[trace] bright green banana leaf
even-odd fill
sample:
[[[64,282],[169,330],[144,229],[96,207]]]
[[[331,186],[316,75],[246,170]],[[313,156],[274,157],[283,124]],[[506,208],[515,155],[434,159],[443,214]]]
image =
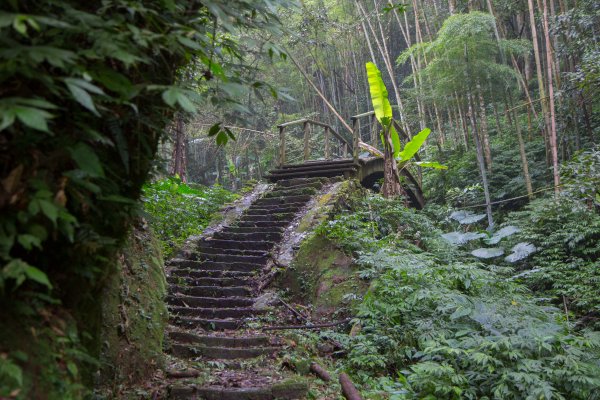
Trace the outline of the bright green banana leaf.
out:
[[[430,135],[431,131],[429,128],[425,128],[420,132],[412,138],[412,140],[407,143],[404,148],[399,155],[400,161],[407,161],[411,159],[418,151],[422,146],[429,135]]]
[[[414,164],[418,166],[423,167],[438,169],[446,170],[449,168],[448,167],[437,162],[431,162],[423,161],[421,162],[414,162]]]
[[[383,125],[388,125],[391,121],[393,115],[391,105],[388,99],[388,91],[382,79],[380,70],[377,67],[373,62],[366,62],[366,68],[370,90],[371,98],[376,118]]]
[[[393,148],[393,155],[396,159],[400,153],[401,145],[398,133],[392,124],[393,113],[391,105],[388,98],[388,92],[384,82],[383,82],[380,71],[373,62],[366,63],[366,67],[372,102],[376,118],[384,128],[389,126],[389,133],[392,140]],[[385,147],[383,135],[381,135],[382,142]]]

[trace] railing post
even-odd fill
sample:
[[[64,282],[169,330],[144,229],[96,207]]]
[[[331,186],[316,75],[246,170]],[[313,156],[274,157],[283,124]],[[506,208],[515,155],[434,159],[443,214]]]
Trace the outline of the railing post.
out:
[[[352,120],[353,141],[352,146],[353,144],[353,150],[352,148],[354,162],[358,162],[358,153],[359,135],[359,131],[358,118]]]
[[[324,139],[325,143],[324,153],[326,161],[328,158],[329,160],[330,152],[329,133],[329,128],[327,127],[325,127]]]
[[[308,122],[304,122],[303,126],[304,136],[304,162],[308,161],[310,155],[309,142],[309,126]]]
[[[285,163],[285,138],[284,131],[285,127],[283,126],[279,126],[280,149],[279,160],[279,166],[283,166]]]

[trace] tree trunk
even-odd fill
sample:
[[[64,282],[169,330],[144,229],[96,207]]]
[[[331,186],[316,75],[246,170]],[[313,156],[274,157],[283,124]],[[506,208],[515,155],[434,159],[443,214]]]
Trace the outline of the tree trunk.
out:
[[[543,0],[543,23],[546,46],[546,52],[548,84],[548,88],[550,111],[550,145],[552,158],[554,185],[554,190],[556,197],[559,194],[560,180],[558,165],[558,157],[557,140],[556,123],[555,110],[554,91],[552,67],[553,63],[552,50],[548,22],[548,11],[547,0]]]
[[[384,181],[382,189],[382,195],[387,198],[393,198],[403,194],[403,189],[400,183],[399,175],[396,161],[393,155],[393,146],[388,126],[383,128],[384,144]]]
[[[172,162],[171,175],[178,175],[183,182],[186,182],[186,140],[184,128],[183,117],[179,112],[176,116],[176,122],[174,144],[172,155]]]

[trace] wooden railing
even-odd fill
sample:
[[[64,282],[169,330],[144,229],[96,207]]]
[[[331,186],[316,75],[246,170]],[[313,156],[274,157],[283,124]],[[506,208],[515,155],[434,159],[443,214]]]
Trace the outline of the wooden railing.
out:
[[[309,126],[311,125],[324,128],[324,155],[325,159],[329,159],[332,154],[330,139],[336,139],[338,143],[342,146],[342,156],[351,154],[356,160],[358,157],[358,137],[354,138],[352,144],[344,137],[337,132],[333,127],[325,123],[306,118],[288,122],[278,125],[280,142],[279,155],[279,165],[286,164],[286,128],[296,125],[303,124],[303,161],[309,161],[311,153],[310,142],[310,136],[311,132]]]

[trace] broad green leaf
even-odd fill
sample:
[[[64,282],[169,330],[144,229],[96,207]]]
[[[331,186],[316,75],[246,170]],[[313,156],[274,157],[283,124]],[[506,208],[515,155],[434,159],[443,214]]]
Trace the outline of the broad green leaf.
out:
[[[447,170],[448,168],[447,166],[443,165],[438,162],[432,162],[421,161],[417,162],[414,162],[414,164],[421,167],[432,168],[436,169]]]
[[[58,213],[59,211],[58,206],[57,206],[52,202],[48,200],[42,199],[38,199],[38,203],[43,214],[47,217],[55,224],[58,217]]]
[[[209,137],[212,136],[216,135],[221,129],[220,127],[220,123],[217,123],[213,125],[209,128],[208,135]]]
[[[17,240],[26,250],[30,250],[34,247],[41,249],[41,241],[39,237],[29,234],[21,234],[23,235],[18,235]]]
[[[479,221],[485,218],[487,214],[475,214],[470,211],[461,210],[455,211],[449,217],[457,221],[461,224],[471,224]]]
[[[88,146],[82,143],[81,143],[76,146],[70,150],[71,156],[75,161],[80,169],[85,172],[92,177],[104,177],[104,173],[101,162],[98,157],[92,149]]]
[[[100,115],[96,108],[92,98],[90,94],[84,89],[78,85],[72,82],[65,80],[67,86],[74,98],[77,102],[97,116],[101,116]]]
[[[491,238],[485,240],[489,244],[496,244],[502,240],[502,239],[520,231],[519,227],[509,225],[504,227],[496,232]]]
[[[533,244],[525,242],[521,242],[516,245],[511,249],[512,253],[508,255],[505,259],[505,261],[512,263],[519,261],[527,257],[531,254],[538,250]]]
[[[383,119],[386,118],[392,119],[393,115],[391,105],[388,99],[388,91],[381,77],[381,73],[377,67],[373,62],[366,63],[366,68],[372,102],[376,118],[382,124]]]
[[[440,236],[452,244],[457,245],[461,245],[473,240],[480,239],[486,237],[485,233],[468,232],[464,233],[460,232],[452,232],[446,233]]]
[[[50,289],[52,289],[52,286],[46,274],[37,268],[32,266],[27,266],[25,269],[25,273],[27,276],[27,278],[35,281],[41,284],[46,286]]]
[[[431,131],[429,128],[425,128],[420,132],[412,138],[412,140],[407,143],[402,151],[399,155],[400,161],[406,161],[411,159],[418,151],[420,149],[427,138],[430,135]]]
[[[177,39],[181,44],[194,50],[203,50],[203,47],[195,41],[185,36],[177,36]]]
[[[501,248],[479,248],[477,249],[472,251],[471,254],[476,257],[484,259],[493,258],[501,256],[504,254],[504,250]]]
[[[219,131],[219,132],[216,136],[216,142],[218,146],[224,146],[228,141],[228,135],[223,131]]]
[[[37,108],[18,106],[13,108],[14,112],[19,120],[25,125],[31,128],[42,131],[48,132],[47,120],[51,118],[53,115],[45,111]]]

